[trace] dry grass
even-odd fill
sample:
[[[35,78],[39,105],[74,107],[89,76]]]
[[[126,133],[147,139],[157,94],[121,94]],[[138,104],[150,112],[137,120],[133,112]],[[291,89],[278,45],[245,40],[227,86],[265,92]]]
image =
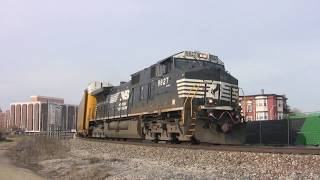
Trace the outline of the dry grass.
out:
[[[6,129],[0,129],[0,141],[5,141],[7,136],[8,136],[8,133]]]
[[[97,180],[102,180],[110,176],[111,169],[109,165],[110,162],[102,159],[98,157],[92,156],[84,158],[75,156],[71,156],[70,145],[67,140],[65,141],[63,140],[49,139],[45,137],[24,136],[16,141],[16,145],[12,149],[10,153],[12,158],[16,163],[16,165],[26,168],[30,169],[47,179],[58,180],[62,179],[73,180],[84,180],[88,179]],[[116,159],[115,159],[111,159],[111,162],[121,161]]]
[[[66,157],[69,150],[69,148],[62,143],[64,142],[54,139],[50,139],[46,137],[41,137],[36,136],[32,137],[26,137],[18,141],[16,146],[12,149],[11,154],[12,158],[18,163],[23,165],[34,164],[35,164],[40,161],[44,160],[53,159],[64,158]]]

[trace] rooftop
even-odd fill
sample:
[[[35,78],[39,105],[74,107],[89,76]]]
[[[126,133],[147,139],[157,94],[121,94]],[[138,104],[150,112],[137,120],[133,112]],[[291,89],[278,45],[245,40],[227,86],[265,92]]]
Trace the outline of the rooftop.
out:
[[[272,96],[281,97],[285,97],[285,95],[271,94],[255,94],[253,95],[249,95],[239,96],[240,98],[245,97],[251,97],[264,96]]]

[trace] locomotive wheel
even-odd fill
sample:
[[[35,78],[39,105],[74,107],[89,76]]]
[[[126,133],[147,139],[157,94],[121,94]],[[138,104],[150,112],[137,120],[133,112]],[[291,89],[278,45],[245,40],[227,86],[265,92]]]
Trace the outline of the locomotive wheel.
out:
[[[153,141],[154,143],[158,143],[159,141],[159,135],[160,134],[156,133],[154,135],[154,140]]]
[[[200,144],[200,141],[198,140],[193,136],[190,138],[190,142],[192,145],[196,145]]]
[[[171,134],[171,139],[172,137],[171,142],[171,144],[180,144],[180,142],[178,138],[177,139],[177,134],[173,134],[175,133]]]

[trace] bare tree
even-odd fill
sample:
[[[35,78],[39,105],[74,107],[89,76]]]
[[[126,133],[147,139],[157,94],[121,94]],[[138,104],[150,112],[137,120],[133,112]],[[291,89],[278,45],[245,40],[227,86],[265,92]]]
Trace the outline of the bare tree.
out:
[[[294,115],[303,114],[303,113],[300,109],[296,108],[292,108],[290,113]]]

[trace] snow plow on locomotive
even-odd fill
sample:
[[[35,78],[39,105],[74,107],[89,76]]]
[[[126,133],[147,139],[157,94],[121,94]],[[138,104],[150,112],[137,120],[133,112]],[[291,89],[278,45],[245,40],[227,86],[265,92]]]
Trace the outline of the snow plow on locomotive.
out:
[[[225,69],[224,64],[217,56],[206,53],[185,51],[169,57],[147,68],[132,75],[130,82],[123,82],[118,86],[113,86],[109,84],[97,83],[92,83],[86,91],[79,108],[78,133],[83,136],[88,136],[100,138],[141,139],[156,141],[170,141],[176,143],[183,141],[204,142],[218,144],[241,144],[245,141],[244,129],[245,125],[242,118],[239,103],[239,93],[238,80],[228,73]]]

